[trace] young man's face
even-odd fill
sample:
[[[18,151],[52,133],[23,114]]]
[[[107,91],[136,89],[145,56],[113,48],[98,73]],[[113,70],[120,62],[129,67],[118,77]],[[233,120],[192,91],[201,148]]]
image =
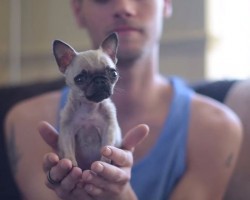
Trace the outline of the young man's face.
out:
[[[117,32],[119,36],[119,44],[118,59],[132,59],[136,56],[140,56],[142,52],[153,48],[153,45],[159,41],[162,29],[162,22],[164,14],[170,5],[169,0],[82,0],[74,7],[75,14],[80,25],[86,28],[92,40],[94,47],[97,48],[103,39],[112,32]]]

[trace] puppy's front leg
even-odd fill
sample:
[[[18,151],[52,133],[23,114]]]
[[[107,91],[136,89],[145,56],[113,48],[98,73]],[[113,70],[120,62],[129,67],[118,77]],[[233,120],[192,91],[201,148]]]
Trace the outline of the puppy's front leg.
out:
[[[121,135],[121,131],[117,121],[115,120],[111,122],[107,129],[107,132],[103,134],[102,146],[110,145],[113,146],[120,147],[122,139]],[[103,156],[101,157],[101,161],[109,163],[111,163],[111,160]]]
[[[73,166],[78,166],[77,164],[75,152],[75,139],[74,135],[68,134],[71,132],[64,133],[66,132],[62,132],[60,136],[59,137],[59,150],[60,158],[66,158],[72,161]]]

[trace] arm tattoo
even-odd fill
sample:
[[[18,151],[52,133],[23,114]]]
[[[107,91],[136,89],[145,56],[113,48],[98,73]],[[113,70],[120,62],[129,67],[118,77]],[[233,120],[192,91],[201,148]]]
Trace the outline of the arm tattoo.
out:
[[[225,165],[227,168],[231,167],[231,166],[233,162],[234,158],[234,156],[232,152],[227,158],[225,164]]]
[[[17,172],[18,164],[21,158],[21,154],[19,153],[16,145],[15,130],[13,125],[12,125],[10,130],[9,137],[7,139],[7,151],[10,165],[13,175],[14,176],[15,176]]]

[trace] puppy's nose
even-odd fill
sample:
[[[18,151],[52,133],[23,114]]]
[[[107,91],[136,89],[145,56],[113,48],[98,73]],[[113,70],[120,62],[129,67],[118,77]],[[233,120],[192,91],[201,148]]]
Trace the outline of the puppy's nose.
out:
[[[95,85],[100,86],[105,85],[107,80],[105,77],[96,77],[94,80]]]

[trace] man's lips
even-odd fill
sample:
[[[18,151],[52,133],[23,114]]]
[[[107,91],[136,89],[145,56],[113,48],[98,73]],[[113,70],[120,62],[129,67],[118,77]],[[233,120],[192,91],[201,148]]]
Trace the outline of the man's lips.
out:
[[[114,29],[113,28],[113,32],[117,32],[120,33],[125,32],[129,32],[134,31],[139,32],[139,29],[137,28],[125,26],[121,26],[123,27],[118,27]]]

